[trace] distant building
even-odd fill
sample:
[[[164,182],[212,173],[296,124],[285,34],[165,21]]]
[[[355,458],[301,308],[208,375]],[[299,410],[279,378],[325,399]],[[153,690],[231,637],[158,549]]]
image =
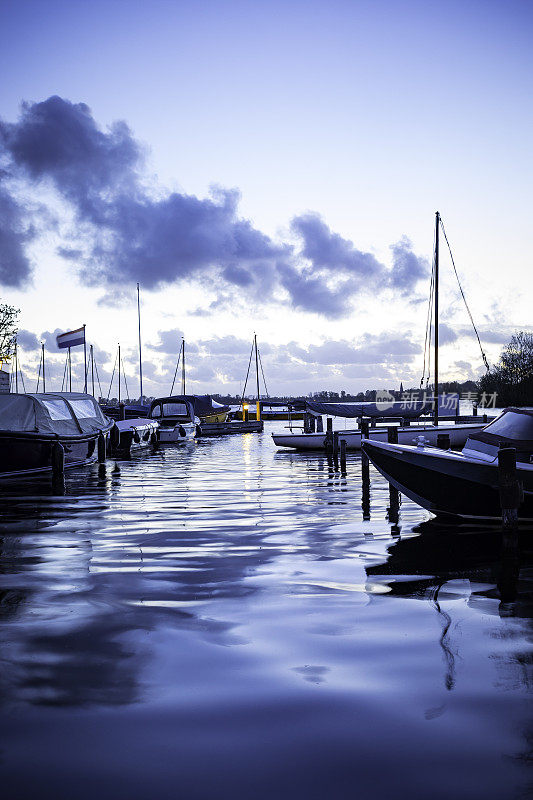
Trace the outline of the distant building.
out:
[[[9,393],[10,389],[10,377],[9,373],[3,370],[0,370],[0,393]]]

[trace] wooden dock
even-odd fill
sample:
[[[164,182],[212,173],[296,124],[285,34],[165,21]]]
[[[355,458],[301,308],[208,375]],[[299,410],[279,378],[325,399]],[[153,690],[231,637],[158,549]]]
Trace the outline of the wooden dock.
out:
[[[233,420],[233,421],[214,423],[201,423],[199,427],[200,429],[198,436],[202,437],[223,435],[227,434],[250,433],[258,433],[263,431],[263,421],[250,420],[246,421]]]

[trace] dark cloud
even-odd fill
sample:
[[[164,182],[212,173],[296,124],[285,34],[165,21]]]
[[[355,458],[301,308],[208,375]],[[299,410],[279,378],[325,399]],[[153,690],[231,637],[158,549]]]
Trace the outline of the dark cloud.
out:
[[[411,291],[418,281],[427,277],[429,273],[429,266],[427,259],[416,256],[412,249],[412,244],[408,238],[404,236],[400,241],[390,247],[393,258],[393,265],[389,277],[390,286],[394,289],[398,289],[403,293],[407,293]]]
[[[167,354],[171,354],[177,356],[182,345],[182,340],[185,334],[179,329],[173,329],[164,331],[158,331],[159,341],[156,343],[148,343],[147,348]],[[186,358],[188,353],[194,353],[198,352],[198,347],[196,343],[186,341]]]
[[[0,170],[0,283],[6,287],[21,288],[28,284],[32,271],[30,262],[25,253],[25,245],[35,236],[35,230],[33,226],[27,223],[27,214],[25,210],[14,198],[3,183],[3,176]]]
[[[18,123],[0,122],[0,143],[10,166],[21,178],[50,185],[72,206],[76,217],[72,240],[58,250],[63,258],[76,262],[81,279],[88,285],[101,285],[108,290],[99,302],[109,305],[121,304],[128,286],[140,281],[145,288],[154,289],[177,281],[195,280],[221,297],[226,308],[233,297],[246,296],[256,302],[271,302],[285,292],[291,306],[333,318],[347,315],[358,293],[392,287],[407,291],[424,273],[421,262],[412,252],[407,239],[393,246],[393,267],[390,271],[370,253],[361,251],[353,243],[332,231],[318,215],[310,213],[293,218],[291,226],[299,245],[277,243],[239,215],[239,191],[214,188],[206,199],[177,192],[164,194],[154,186],[151,191],[142,183],[143,150],[123,121],[101,131],[87,106],[54,96],[40,103],[24,103]],[[13,239],[7,280],[24,281],[30,268],[21,261],[20,240]],[[16,231],[17,214],[12,210],[13,221],[7,230]],[[210,310],[216,310],[218,301],[215,297]]]
[[[449,344],[455,342],[458,338],[458,334],[456,330],[448,325],[447,323],[441,322],[439,325],[439,344],[444,345]]]

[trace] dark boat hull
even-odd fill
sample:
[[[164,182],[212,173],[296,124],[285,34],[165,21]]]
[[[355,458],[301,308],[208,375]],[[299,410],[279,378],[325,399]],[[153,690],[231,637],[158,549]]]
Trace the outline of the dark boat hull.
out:
[[[475,462],[465,459],[449,457],[432,449],[390,445],[366,441],[363,445],[363,449],[379,472],[397,489],[419,505],[436,514],[447,514],[462,517],[480,519],[501,519],[498,483],[498,465],[493,462]],[[533,469],[518,469],[519,476],[524,488],[524,499],[518,511],[519,519],[533,521]]]
[[[54,444],[58,441],[64,448],[64,468],[69,469],[86,465],[94,462],[97,458],[97,446],[98,432],[94,435],[76,438],[68,437],[50,437],[13,434],[0,436],[0,480],[13,478],[52,473],[52,451]]]

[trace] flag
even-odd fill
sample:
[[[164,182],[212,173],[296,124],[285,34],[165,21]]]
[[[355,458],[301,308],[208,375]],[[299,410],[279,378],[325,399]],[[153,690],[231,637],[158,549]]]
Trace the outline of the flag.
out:
[[[81,328],[58,335],[56,338],[57,345],[59,349],[64,349],[83,344],[85,344],[85,328],[83,325]]]

